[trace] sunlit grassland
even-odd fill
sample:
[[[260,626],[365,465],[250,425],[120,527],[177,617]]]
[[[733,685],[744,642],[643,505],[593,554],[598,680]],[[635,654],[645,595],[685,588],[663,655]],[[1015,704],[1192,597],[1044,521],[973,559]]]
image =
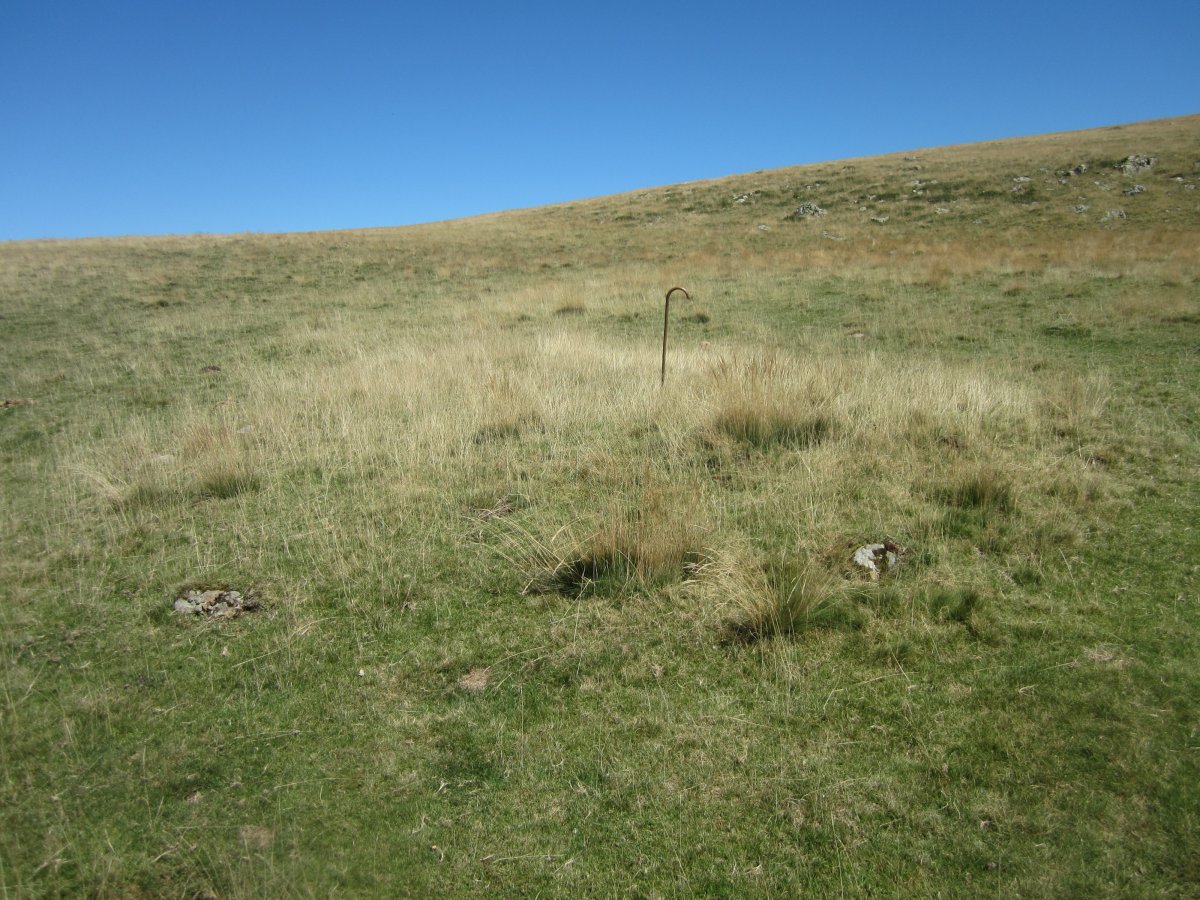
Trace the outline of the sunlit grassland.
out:
[[[36,401],[0,411],[0,624],[3,628],[0,881],[8,895],[613,894],[1191,895],[1198,889],[1197,427],[1200,238],[1200,120],[1195,118],[789,169],[414,228],[357,232],[0,244],[0,399]],[[256,588],[266,608],[222,625],[179,616],[171,600],[197,584]],[[899,566],[874,582],[850,560],[857,546],[887,540],[902,549]],[[674,304],[666,386],[658,385],[663,292],[678,283],[694,298]],[[1158,158],[1153,169],[1128,177],[1112,166],[1134,152]],[[799,202],[820,204],[825,216],[787,221]]]

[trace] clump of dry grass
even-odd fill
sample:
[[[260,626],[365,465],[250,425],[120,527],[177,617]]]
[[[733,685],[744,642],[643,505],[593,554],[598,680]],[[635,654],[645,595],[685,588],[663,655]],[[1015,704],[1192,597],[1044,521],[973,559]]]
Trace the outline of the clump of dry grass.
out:
[[[527,387],[509,370],[492,374],[486,378],[483,393],[483,413],[485,420],[473,434],[473,443],[480,444],[491,441],[517,437],[526,432],[541,427],[541,415]]]
[[[137,423],[100,452],[73,461],[70,465],[91,487],[99,499],[115,509],[129,510],[184,500],[226,499],[256,490],[262,486],[262,464],[248,441],[249,431],[240,435],[235,427],[210,411],[194,411],[180,420],[164,423],[153,429]]]
[[[709,377],[715,388],[715,411],[711,426],[718,433],[758,449],[767,449],[780,446],[802,449],[820,443],[834,431],[835,421],[829,409],[828,398],[819,394],[811,383],[806,390],[799,386],[795,364],[779,355],[760,355],[744,358],[720,357],[709,366]]]
[[[991,465],[977,467],[938,489],[935,494],[939,500],[949,506],[960,508],[973,508],[985,512],[1008,513],[1015,507],[1015,491],[1012,477]]]
[[[776,404],[759,402],[744,397],[723,403],[714,420],[716,429],[734,439],[760,449],[766,449],[777,446],[804,448],[820,443],[832,431],[832,421],[828,416],[804,414]]]
[[[1103,417],[1111,396],[1111,386],[1107,378],[1102,373],[1083,376],[1073,374],[1060,376],[1046,392],[1041,401],[1043,415],[1050,419],[1056,432],[1061,436],[1082,437],[1092,430]]]
[[[201,473],[192,486],[192,495],[198,499],[227,499],[258,490],[262,484],[262,478],[244,462],[235,459],[217,461],[211,464]]]
[[[809,557],[792,554],[779,556],[765,563],[743,549],[721,551],[710,557],[701,569],[702,580],[717,601],[732,610],[725,623],[726,638],[742,642],[751,643],[777,636],[784,636],[816,628],[842,626],[858,627],[863,621],[840,580]]]
[[[576,596],[608,586],[646,588],[684,578],[701,562],[709,525],[694,500],[689,504],[680,493],[661,489],[647,489],[633,501],[612,499],[604,517],[590,522],[576,521],[546,537],[514,521],[505,524],[498,549],[509,562],[526,574],[524,593],[557,593]]]

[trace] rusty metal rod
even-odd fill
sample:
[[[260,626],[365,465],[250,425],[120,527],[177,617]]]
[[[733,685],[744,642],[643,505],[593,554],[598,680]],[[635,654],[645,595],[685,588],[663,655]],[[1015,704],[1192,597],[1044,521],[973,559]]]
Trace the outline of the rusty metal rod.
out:
[[[665,295],[662,361],[661,377],[660,386],[665,386],[667,342],[669,319],[669,310],[670,298],[673,293],[677,291],[682,292],[686,299],[690,300],[690,296],[684,288],[676,286],[671,288]]]

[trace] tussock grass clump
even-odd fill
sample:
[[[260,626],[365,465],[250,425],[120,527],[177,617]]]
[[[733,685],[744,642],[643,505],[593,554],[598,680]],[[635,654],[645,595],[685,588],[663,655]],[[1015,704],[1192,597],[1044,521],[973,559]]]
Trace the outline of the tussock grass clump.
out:
[[[927,596],[927,602],[930,613],[937,621],[952,622],[967,626],[970,631],[974,626],[973,617],[983,599],[978,590],[967,587],[948,587],[942,586],[929,589]]]
[[[804,449],[825,441],[835,430],[835,419],[825,408],[827,404],[822,397],[798,389],[799,378],[792,362],[779,356],[761,355],[744,360],[720,358],[710,366],[709,375],[716,388],[715,411],[711,425],[717,433],[760,450],[782,447]]]
[[[484,396],[484,421],[473,434],[472,442],[477,445],[519,437],[525,433],[538,430],[542,427],[542,418],[529,393],[527,386],[523,384],[510,372],[492,374],[486,381]]]
[[[1102,375],[1064,375],[1054,383],[1043,399],[1045,412],[1053,423],[1053,430],[1060,437],[1083,439],[1093,431],[1102,420],[1110,400],[1111,388],[1107,378]]]
[[[1018,528],[1012,515],[1016,509],[1016,480],[995,465],[985,465],[957,473],[931,491],[933,498],[944,507],[939,529],[942,538],[968,541],[982,551],[990,553],[1005,553],[1030,537]]]
[[[204,472],[194,485],[192,493],[198,499],[227,499],[258,490],[261,486],[261,479],[255,474],[236,464],[217,465]]]
[[[545,539],[515,522],[505,529],[500,553],[527,574],[524,593],[557,593],[576,596],[586,593],[609,593],[626,589],[645,589],[680,580],[701,563],[708,526],[694,499],[688,502],[680,496],[657,490],[645,491],[635,503],[613,500],[606,514],[600,521],[571,523]]]
[[[163,422],[159,428],[149,429],[138,423],[107,446],[102,445],[71,465],[91,486],[97,497],[113,508],[129,511],[165,506],[184,501],[228,499],[260,490],[264,485],[265,464],[253,448],[248,429],[240,435],[235,427],[214,419],[212,412],[191,410],[178,418]]]
[[[819,443],[827,437],[832,429],[832,421],[829,417],[820,415],[805,415],[797,411],[767,408],[754,403],[740,404],[729,403],[721,408],[714,421],[716,429],[734,439],[760,449],[782,446],[802,449]]]
[[[715,556],[700,570],[718,601],[732,606],[732,614],[725,619],[724,632],[726,639],[742,643],[755,643],[772,638],[800,636],[813,631],[836,629],[858,631],[869,626],[886,632],[899,626],[903,619],[911,628],[914,613],[935,623],[964,625],[970,635],[978,635],[978,614],[985,597],[977,588],[932,584],[928,586],[904,589],[896,585],[863,584],[840,577],[813,558],[794,554],[778,556],[764,563],[737,554]]]
[[[850,601],[843,584],[838,578],[808,558],[796,556],[779,556],[765,563],[754,560],[752,556],[736,552],[719,554],[709,560],[702,569],[703,578],[720,602],[729,604],[734,611],[724,624],[727,639],[745,643],[753,643],[773,637],[795,634],[818,628],[861,627],[863,620],[862,612]]]
[[[507,439],[517,438],[528,431],[536,430],[540,425],[540,420],[536,415],[528,414],[501,415],[486,423],[476,430],[472,437],[472,443],[479,445]]]
[[[994,467],[987,466],[968,473],[956,480],[936,490],[936,497],[944,504],[961,509],[975,509],[984,512],[1008,513],[1015,508],[1014,486],[1011,477]]]
[[[172,486],[161,482],[140,481],[128,486],[123,492],[111,494],[108,498],[114,508],[130,511],[142,508],[151,508],[161,506],[178,500],[182,494]]]

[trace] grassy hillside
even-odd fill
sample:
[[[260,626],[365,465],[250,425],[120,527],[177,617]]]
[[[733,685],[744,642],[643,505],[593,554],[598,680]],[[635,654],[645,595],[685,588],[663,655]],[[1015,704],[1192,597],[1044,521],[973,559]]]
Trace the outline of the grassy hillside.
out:
[[[626,895],[1194,895],[1200,891],[1200,599],[1197,595],[1200,446],[1200,116],[800,167],[419,227],[359,232],[0,243],[0,474],[0,883],[4,896]],[[260,602],[237,617],[176,611],[176,599],[233,589]],[[659,386],[663,292],[676,283],[667,373]],[[853,556],[881,543],[876,579]],[[1120,169],[1131,156],[1153,157],[1150,168]]]

